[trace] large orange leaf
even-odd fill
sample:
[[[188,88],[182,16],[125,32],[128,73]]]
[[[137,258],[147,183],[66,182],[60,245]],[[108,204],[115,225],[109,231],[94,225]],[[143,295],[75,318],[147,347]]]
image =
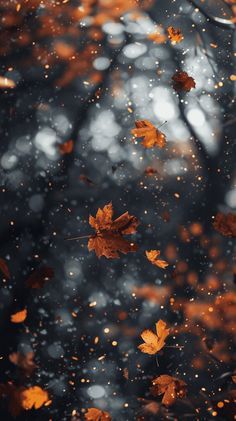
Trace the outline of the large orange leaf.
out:
[[[162,403],[166,406],[170,406],[174,404],[177,398],[182,398],[186,396],[186,383],[182,380],[172,377],[168,375],[161,375],[153,380],[152,382],[153,386],[151,388],[151,392],[154,396],[158,396],[163,394]]]
[[[136,128],[132,129],[131,132],[136,138],[143,138],[142,142],[141,142],[144,147],[147,148],[151,148],[155,146],[162,148],[165,146],[166,142],[166,138],[164,134],[155,127],[152,123],[147,120],[139,120],[134,122],[136,123],[135,124]]]
[[[147,259],[154,265],[161,268],[165,269],[169,264],[164,260],[158,259],[159,254],[160,256],[160,251],[158,250],[151,250],[149,251],[145,251]]]
[[[88,421],[111,421],[112,419],[109,413],[105,411],[103,411],[97,408],[89,408],[85,414],[85,419]]]
[[[24,390],[21,394],[21,399],[22,399],[21,403],[23,408],[27,410],[31,409],[33,408],[38,409],[46,403],[49,399],[48,392],[42,389],[41,387],[37,386],[33,386],[29,388]]]
[[[164,321],[160,320],[156,323],[156,333],[148,329],[149,330],[144,330],[141,334],[141,336],[144,341],[145,342],[138,346],[141,352],[146,353],[151,355],[155,354],[161,350],[164,346],[165,344],[165,340],[169,334],[170,330],[166,328],[166,324]]]
[[[130,215],[126,212],[113,221],[113,210],[112,203],[108,203],[103,209],[99,208],[95,217],[90,215],[89,220],[89,224],[95,229],[96,233],[95,235],[90,237],[88,243],[88,247],[89,251],[94,250],[98,257],[104,256],[107,258],[119,258],[119,253],[127,254],[129,252],[133,252],[137,250],[137,246],[133,243],[126,240],[123,236],[135,233],[139,223],[136,217]]]

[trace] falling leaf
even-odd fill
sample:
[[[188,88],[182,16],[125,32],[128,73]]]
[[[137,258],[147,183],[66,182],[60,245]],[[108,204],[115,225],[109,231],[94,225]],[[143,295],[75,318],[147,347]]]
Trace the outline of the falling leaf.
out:
[[[34,409],[38,409],[43,405],[49,400],[48,392],[42,389],[41,387],[37,386],[33,386],[21,392],[21,397],[22,401],[21,403],[23,408],[27,410],[34,408]]]
[[[165,34],[161,34],[161,33],[157,31],[155,32],[154,32],[148,35],[148,39],[152,41],[157,44],[163,44],[166,40],[166,36]]]
[[[180,29],[178,28],[175,29],[174,27],[170,26],[167,29],[168,34],[168,38],[169,38],[172,44],[176,44],[181,42],[184,38],[183,34],[182,34]]]
[[[59,151],[62,155],[66,154],[70,154],[73,150],[74,146],[74,144],[73,140],[69,140],[63,143],[58,145]]]
[[[0,88],[6,88],[4,89],[11,88],[15,88],[16,85],[14,81],[8,78],[0,76]]]
[[[5,260],[1,258],[0,259],[0,269],[5,277],[8,279],[10,278],[10,274],[9,269]]]
[[[161,268],[165,269],[169,264],[164,260],[158,259],[159,254],[160,256],[160,251],[158,250],[151,250],[149,251],[145,251],[147,259],[154,265]]]
[[[21,369],[22,369],[26,376],[30,376],[36,368],[37,367],[33,360],[34,356],[34,352],[29,352],[25,354],[23,354],[20,352],[14,352],[9,355],[9,359],[10,361]]]
[[[89,408],[85,414],[85,419],[88,421],[111,421],[112,419],[109,413],[96,408]]]
[[[162,148],[165,146],[166,142],[166,138],[164,134],[155,127],[152,123],[147,120],[137,120],[139,121],[135,121],[136,128],[132,129],[131,132],[136,138],[143,138],[142,142],[141,143],[144,147],[149,148],[151,148],[155,146]]]
[[[236,214],[228,213],[229,214],[224,214],[220,212],[218,212],[213,223],[213,227],[221,234],[224,236],[229,237],[236,237]]]
[[[179,71],[178,71],[172,76],[173,84],[173,88],[178,92],[183,91],[188,92],[193,88],[195,88],[196,84],[194,79],[187,74],[187,72]]]
[[[171,329],[166,329],[166,324],[164,321],[160,320],[156,323],[156,335],[153,331],[149,330],[144,330],[141,335],[141,336],[144,341],[145,342],[138,346],[141,352],[146,353],[151,355],[155,354],[161,350],[164,346],[165,344],[165,340],[169,334],[170,330]]]
[[[28,279],[26,281],[26,286],[30,288],[36,289],[43,288],[46,283],[51,279],[54,277],[54,272],[52,268],[45,266],[43,266],[39,268],[32,272]]]
[[[186,391],[187,386],[185,382],[176,378],[172,377],[168,375],[161,375],[153,380],[152,383],[153,385],[150,390],[153,395],[154,396],[158,396],[164,394],[163,398],[162,399],[162,404],[167,405],[165,406],[170,406],[174,404],[177,398],[184,398],[186,395],[187,389]]]
[[[112,259],[119,258],[119,253],[127,254],[129,252],[134,252],[137,250],[137,246],[123,238],[123,235],[127,235],[135,233],[139,224],[138,219],[126,212],[116,219],[112,221],[113,211],[112,203],[108,203],[103,209],[99,208],[95,218],[90,215],[89,220],[89,224],[96,230],[96,235],[89,237],[88,246],[89,251],[94,250],[98,257],[104,256]]]
[[[133,292],[138,298],[142,298],[148,300],[157,304],[163,304],[170,293],[170,288],[168,287],[158,287],[154,285],[151,285],[147,284],[142,286],[133,288]]]
[[[27,314],[27,310],[25,309],[23,310],[18,312],[12,315],[11,316],[11,322],[14,323],[20,323],[24,322],[25,318],[26,320]]]

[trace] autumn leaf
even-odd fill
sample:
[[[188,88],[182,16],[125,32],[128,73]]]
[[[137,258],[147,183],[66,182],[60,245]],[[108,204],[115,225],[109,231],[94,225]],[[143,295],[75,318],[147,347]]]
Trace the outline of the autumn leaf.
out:
[[[169,264],[164,260],[158,259],[159,254],[160,256],[160,251],[158,250],[151,250],[149,251],[145,251],[147,259],[154,265],[161,268],[165,269]]]
[[[27,314],[27,310],[25,309],[23,310],[18,312],[12,315],[11,316],[11,322],[14,323],[20,323],[24,322],[25,318],[26,320]]]
[[[148,300],[157,304],[163,304],[168,296],[170,292],[170,288],[168,287],[158,287],[154,285],[145,284],[145,285],[139,287],[135,287],[133,288],[133,292],[138,298],[142,298]]]
[[[171,329],[166,329],[166,324],[164,321],[160,320],[156,323],[156,335],[153,331],[149,330],[144,330],[141,335],[141,336],[144,341],[145,342],[138,346],[141,352],[146,353],[151,355],[155,354],[161,350],[164,346],[165,344],[165,340],[169,334],[170,330]]]
[[[1,258],[0,259],[0,269],[5,277],[8,279],[10,278],[10,274],[9,269],[5,260]]]
[[[93,186],[95,185],[93,181],[84,174],[81,174],[79,177],[80,181],[89,186]]]
[[[49,400],[48,392],[42,389],[41,387],[37,386],[33,386],[29,388],[24,390],[21,394],[21,402],[22,406],[25,410],[29,410],[33,408],[38,409],[43,405]]]
[[[185,382],[176,378],[172,377],[168,375],[161,375],[153,380],[152,383],[153,385],[150,390],[153,396],[155,396],[164,395],[162,399],[162,403],[166,406],[170,406],[174,404],[177,398],[184,398],[186,395],[187,390],[186,389],[187,386]]]
[[[89,408],[85,414],[85,419],[88,421],[111,421],[112,419],[109,413],[96,408]]]
[[[159,33],[161,32],[156,31],[148,35],[148,39],[152,41],[157,44],[163,44],[166,40],[166,35],[164,34]]]
[[[54,272],[52,268],[45,266],[43,266],[33,271],[30,275],[26,281],[26,286],[30,288],[37,289],[43,288],[46,283],[54,277]]]
[[[169,38],[172,44],[176,44],[181,42],[184,38],[183,34],[182,34],[180,29],[178,28],[175,29],[174,27],[170,26],[167,29],[168,34],[168,38]]]
[[[9,355],[9,360],[14,364],[20,368],[24,372],[26,376],[30,376],[36,368],[37,367],[33,360],[34,356],[34,352],[29,352],[25,354],[23,354],[20,352],[14,352]]]
[[[136,217],[130,215],[126,212],[116,219],[112,221],[113,211],[112,203],[108,203],[103,209],[99,208],[95,217],[90,215],[89,220],[90,226],[95,229],[96,233],[95,235],[90,237],[88,243],[88,247],[89,251],[94,250],[98,257],[104,256],[112,259],[119,258],[119,253],[125,253],[137,251],[137,246],[123,238],[123,235],[127,235],[135,233],[139,224],[139,222]]]
[[[59,151],[62,155],[69,154],[71,153],[74,147],[74,143],[73,140],[69,140],[63,143],[58,145]]]
[[[155,146],[162,148],[165,146],[166,142],[166,138],[164,134],[155,127],[152,123],[147,120],[137,120],[139,121],[135,121],[136,128],[132,129],[131,132],[136,138],[143,138],[142,142],[140,143],[146,148],[151,148]]]
[[[221,234],[224,236],[229,237],[236,237],[236,214],[228,213],[229,214],[224,214],[220,212],[218,212],[213,223],[213,227]]]
[[[188,92],[193,88],[195,88],[196,84],[194,79],[193,78],[189,76],[187,72],[179,71],[178,71],[172,76],[173,84],[173,88],[178,92],[183,91]]]

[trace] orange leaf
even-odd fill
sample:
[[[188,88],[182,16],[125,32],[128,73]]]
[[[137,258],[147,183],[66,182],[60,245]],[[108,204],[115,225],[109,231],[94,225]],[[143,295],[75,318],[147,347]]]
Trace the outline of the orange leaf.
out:
[[[119,253],[127,254],[129,252],[133,252],[137,250],[137,246],[123,238],[123,235],[127,235],[135,233],[139,223],[136,217],[130,215],[126,212],[116,219],[112,221],[113,211],[112,202],[107,205],[102,209],[99,208],[95,217],[90,215],[89,220],[91,227],[95,229],[96,233],[95,235],[90,237],[88,243],[88,247],[89,251],[94,250],[98,257],[104,256],[107,258],[119,258]]]
[[[49,280],[53,278],[54,274],[54,272],[52,268],[45,266],[43,266],[33,271],[29,277],[26,281],[26,286],[30,288],[37,289],[44,287],[44,286]]]
[[[70,154],[72,152],[74,145],[74,144],[73,140],[69,140],[67,141],[62,144],[60,144],[58,145],[59,151],[62,155],[66,154]]]
[[[160,254],[160,251],[158,250],[151,250],[149,251],[145,251],[147,259],[154,265],[161,268],[165,269],[169,264],[164,260],[157,259],[157,258]]]
[[[174,27],[170,26],[167,29],[168,34],[168,38],[169,38],[172,44],[176,44],[181,42],[184,38],[183,34],[182,34],[180,29],[178,28],[175,29]]]
[[[225,215],[224,213],[218,212],[213,223],[213,227],[221,234],[224,236],[229,237],[236,237],[236,214],[229,213]]]
[[[150,330],[144,330],[141,334],[141,336],[144,341],[145,342],[138,346],[141,352],[146,353],[151,355],[155,354],[161,350],[164,346],[165,344],[165,340],[169,334],[170,330],[171,329],[166,329],[166,324],[164,321],[160,320],[156,323],[156,333]]]
[[[153,380],[152,383],[153,385],[150,390],[154,397],[155,396],[164,395],[162,399],[162,403],[166,406],[170,406],[174,404],[177,398],[182,398],[186,396],[186,386],[187,386],[185,382],[176,378],[172,377],[168,375],[161,375]]]
[[[178,92],[182,91],[189,92],[191,89],[196,87],[196,84],[194,79],[187,74],[187,72],[179,71],[178,71],[172,76],[173,84],[173,88]]]
[[[14,323],[19,323],[24,322],[25,318],[26,320],[27,314],[27,310],[25,309],[23,310],[18,312],[12,315],[11,316],[11,322]]]
[[[8,279],[10,278],[10,274],[9,269],[4,259],[0,258],[0,269],[5,277]]]
[[[85,414],[85,419],[88,421],[111,421],[112,419],[109,413],[96,408],[89,408]]]
[[[136,138],[143,138],[142,142],[141,142],[143,146],[147,148],[151,148],[155,146],[162,148],[165,146],[166,142],[166,138],[164,134],[155,127],[152,123],[147,120],[137,120],[139,121],[135,121],[136,128],[132,129],[131,132]]]
[[[27,410],[31,409],[33,408],[38,409],[43,405],[49,400],[48,392],[43,390],[41,387],[37,386],[33,386],[29,388],[24,390],[21,394],[22,401],[21,403],[23,408]]]

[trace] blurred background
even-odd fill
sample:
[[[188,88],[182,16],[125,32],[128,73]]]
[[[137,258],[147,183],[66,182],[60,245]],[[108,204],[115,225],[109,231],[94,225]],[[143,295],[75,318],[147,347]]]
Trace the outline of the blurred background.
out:
[[[0,256],[8,265],[10,276],[1,275],[0,302],[1,313],[0,380],[3,385],[12,382],[16,387],[38,385],[48,392],[52,402],[40,409],[19,412],[18,420],[82,420],[86,408],[95,407],[109,412],[114,420],[189,419],[193,420],[234,419],[232,403],[235,395],[233,382],[236,308],[233,238],[224,237],[212,227],[215,214],[233,212],[236,206],[235,167],[234,32],[235,0],[139,0],[5,0],[0,3],[0,99],[1,249]],[[127,210],[141,221],[135,238],[140,250],[115,260],[99,259],[87,250],[87,238],[68,242],[67,238],[93,234],[87,219],[111,200],[117,217]],[[169,408],[161,407],[161,398],[154,398],[149,391],[152,379],[162,374],[178,377],[187,383],[187,396]],[[157,358],[142,353],[136,348],[141,342],[140,334],[144,328],[152,328],[160,318],[172,328],[168,343]],[[130,133],[137,120],[149,120],[167,136],[167,146],[163,149],[145,149]],[[31,273],[42,265],[52,268],[55,276],[41,289],[26,288],[26,281]],[[176,70],[186,71],[196,81],[196,88],[185,94],[176,94],[171,79]],[[14,351],[24,355],[33,351],[36,368],[28,377],[8,358]],[[160,248],[162,257],[170,263],[166,270],[155,267],[146,259],[144,251]],[[172,44],[165,33],[168,26],[180,28],[184,38],[180,44]],[[24,324],[11,324],[10,315],[27,307],[28,315]],[[14,419],[7,397],[1,403],[2,419]]]

